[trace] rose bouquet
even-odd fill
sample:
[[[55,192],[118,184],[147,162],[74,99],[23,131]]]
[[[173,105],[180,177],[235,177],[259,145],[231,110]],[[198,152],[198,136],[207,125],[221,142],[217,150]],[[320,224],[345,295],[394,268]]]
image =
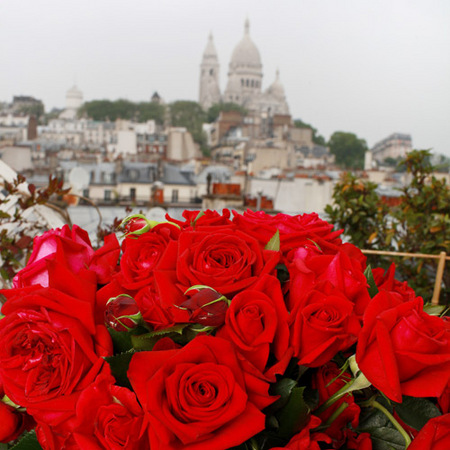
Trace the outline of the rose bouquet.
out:
[[[114,234],[106,237],[103,247],[93,250],[86,232],[76,226],[49,231],[36,239],[28,264],[14,277],[13,288],[0,292],[5,297],[0,324],[0,439],[6,449],[144,449],[160,450],[281,449],[450,449],[450,325],[441,308],[425,305],[408,285],[395,279],[395,269],[371,269],[359,248],[341,241],[339,232],[315,214],[270,216],[262,212],[224,213],[184,211],[184,221],[153,222],[138,214],[123,221],[124,235],[121,245]]]

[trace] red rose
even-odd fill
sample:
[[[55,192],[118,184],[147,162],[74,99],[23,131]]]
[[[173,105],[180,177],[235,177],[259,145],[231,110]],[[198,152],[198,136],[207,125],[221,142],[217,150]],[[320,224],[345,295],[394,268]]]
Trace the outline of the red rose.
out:
[[[237,228],[256,238],[264,247],[278,230],[280,234],[281,250],[285,253],[292,249],[311,241],[329,243],[333,245],[338,245],[342,242],[338,237],[343,231],[333,231],[333,226],[327,222],[320,219],[318,215],[314,213],[293,216],[280,213],[274,216],[272,216],[262,211],[255,212],[248,210],[241,215],[234,211],[233,222],[239,227]]]
[[[325,432],[341,445],[345,439],[344,431],[350,422],[354,429],[358,426],[359,421],[360,407],[354,401],[353,394],[347,394],[338,400],[332,405],[324,410],[319,416],[323,423],[326,423],[333,413],[344,403],[348,405],[345,409],[331,424]],[[320,367],[319,367],[312,380],[312,387],[318,390],[319,398],[319,406],[329,399],[335,393],[345,385],[351,378],[347,373],[341,374],[341,370],[335,362],[330,362]]]
[[[148,443],[144,434],[145,430],[143,426],[144,414],[133,392],[126,388],[114,385],[114,380],[109,376],[99,376],[95,382],[82,391],[76,405],[76,415],[74,419],[72,432],[75,440],[80,449],[105,449],[118,450],[122,449],[133,450],[145,450],[149,448]]]
[[[360,330],[360,324],[354,310],[355,305],[330,284],[325,281],[318,291],[314,290],[310,292],[303,302],[296,305],[290,315],[291,345],[294,350],[294,354],[299,360],[299,364],[311,367],[318,367],[331,360],[338,351],[346,350],[355,343]]]
[[[443,414],[450,413],[450,384],[448,384],[444,390],[442,394],[438,399],[438,404]]]
[[[212,288],[224,295],[232,295],[254,284],[260,276],[273,271],[279,257],[278,252],[268,251],[263,251],[256,240],[239,231],[228,229],[223,229],[215,233],[211,233],[204,231],[187,231],[180,234],[177,259],[176,274],[180,289],[184,292],[193,285],[204,285]]]
[[[34,415],[33,408],[50,407],[51,401],[71,394],[86,387],[94,378],[104,364],[102,357],[112,353],[111,339],[104,326],[96,326],[93,313],[93,303],[86,302],[81,296],[75,297],[51,288],[43,288],[39,286],[33,286],[29,288],[1,291],[8,299],[1,309],[5,316],[0,322],[0,377],[3,382],[5,393],[17,404],[27,407],[30,414]]]
[[[408,448],[408,450],[448,450],[450,447],[450,414],[446,414],[431,419],[427,422],[414,439]]]
[[[13,281],[14,287],[19,288],[39,284],[45,287],[49,286],[49,278],[48,274],[47,261],[57,259],[59,263],[66,265],[72,272],[77,273],[88,265],[94,254],[87,232],[76,225],[71,228],[67,225],[59,229],[49,230],[40,236],[34,238],[33,250],[25,268],[18,272]]]
[[[288,305],[289,309],[294,308],[296,304],[301,303],[305,297],[312,289],[316,289],[318,284],[327,281],[340,291],[355,304],[355,313],[361,317],[370,299],[367,280],[364,275],[361,260],[353,255],[355,247],[351,245],[343,245],[335,255],[325,254],[313,245],[309,244],[294,251],[291,256],[292,260],[288,267],[290,279]]]
[[[401,282],[395,279],[395,264],[393,263],[386,272],[381,268],[376,268],[372,270],[373,275],[375,283],[379,291],[383,290],[397,293],[401,295],[404,301],[414,300],[416,296],[414,290],[408,286],[407,281]]]
[[[417,397],[439,397],[447,386],[450,378],[450,324],[439,317],[431,316],[423,311],[423,300],[419,297],[412,301],[404,302],[399,294],[382,291],[372,299],[364,315],[364,323],[358,341],[356,358],[359,368],[373,385],[391,399],[397,402],[402,402],[402,394]]]
[[[372,445],[371,435],[368,433],[362,433],[358,434],[347,428],[346,427],[343,431],[346,436],[345,448],[350,450],[372,450],[373,446]]]
[[[139,290],[137,294],[134,297],[137,304],[138,305],[144,320],[156,330],[167,328],[172,326],[176,323],[186,323],[190,320],[187,311],[176,307],[172,304],[168,305],[164,305],[161,300],[161,296],[155,285],[155,281],[151,283]]]
[[[197,230],[204,227],[223,227],[221,226],[230,227],[235,227],[230,220],[230,212],[228,209],[224,209],[221,215],[216,211],[211,210],[197,211],[184,210],[182,215],[185,219],[185,222],[171,218],[167,213],[166,219],[171,222],[175,223],[184,229],[188,229]]]
[[[277,361],[284,360],[289,347],[289,331],[288,322],[289,316],[285,306],[280,284],[277,278],[269,275],[263,275],[254,286],[239,293],[234,297],[226,314],[225,325],[219,329],[217,335],[231,341],[242,355],[258,369],[264,371],[269,357],[269,353],[273,353]],[[287,363],[290,359],[291,353],[287,357]]]
[[[89,269],[96,272],[99,284],[105,284],[109,282],[114,274],[118,271],[118,262],[120,254],[120,247],[117,238],[114,234],[111,234],[104,237],[104,245],[97,250],[95,252],[89,264]]]
[[[131,235],[125,239],[122,245],[123,253],[120,263],[121,272],[120,273],[119,282],[125,289],[132,290],[137,290],[150,283],[153,276],[153,272],[170,241],[176,237],[179,231],[175,226],[167,224],[162,224],[153,228],[149,231],[138,236]]]
[[[276,399],[268,395],[269,384],[264,379],[246,371],[230,343],[218,337],[206,336],[197,336],[183,348],[176,350],[141,352],[133,355],[128,372],[128,376],[140,402],[146,412],[149,425],[148,433],[152,450],[192,449],[199,450],[206,449],[223,450],[238,445],[264,429],[265,425],[265,415],[260,411]]]

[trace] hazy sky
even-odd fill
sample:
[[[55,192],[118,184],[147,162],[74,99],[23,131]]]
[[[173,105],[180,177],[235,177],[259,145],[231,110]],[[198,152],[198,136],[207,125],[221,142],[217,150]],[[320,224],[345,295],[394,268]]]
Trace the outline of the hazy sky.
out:
[[[213,34],[221,68],[221,89],[225,88],[227,70],[232,51],[243,35],[245,17],[250,19],[250,33],[261,54],[264,75],[263,89],[273,82],[278,67],[292,115],[312,124],[327,140],[334,131],[354,132],[371,146],[393,132],[411,133],[414,148],[433,148],[435,152],[450,155],[450,0],[95,0],[0,0],[0,101],[11,102],[14,95],[30,95],[43,100],[46,110],[65,106],[65,92],[76,82],[87,100],[125,98],[134,101],[148,101],[155,90],[168,102],[176,100],[198,100],[199,67],[209,32]]]

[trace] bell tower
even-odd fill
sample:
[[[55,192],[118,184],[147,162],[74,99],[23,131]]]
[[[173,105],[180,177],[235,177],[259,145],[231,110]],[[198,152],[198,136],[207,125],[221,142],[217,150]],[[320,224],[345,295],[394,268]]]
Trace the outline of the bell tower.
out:
[[[207,45],[205,49],[200,67],[200,78],[199,101],[200,105],[206,110],[215,103],[219,103],[221,99],[219,80],[219,67],[220,69],[217,53],[213,41],[212,35],[210,32]]]

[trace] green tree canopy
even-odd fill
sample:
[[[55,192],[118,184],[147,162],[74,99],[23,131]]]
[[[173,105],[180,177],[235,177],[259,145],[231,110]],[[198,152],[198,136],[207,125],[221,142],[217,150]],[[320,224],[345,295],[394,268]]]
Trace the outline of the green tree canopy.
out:
[[[219,116],[220,112],[237,111],[241,113],[244,117],[247,113],[247,110],[243,107],[235,103],[231,102],[220,102],[222,103],[217,103],[213,105],[208,109],[207,114],[207,122],[210,123],[214,122]]]
[[[85,115],[94,120],[104,121],[109,120],[114,121],[118,119],[133,120],[140,122],[145,122],[149,120],[155,120],[157,123],[162,124],[164,119],[164,106],[157,103],[149,102],[145,102],[135,103],[128,100],[120,99],[115,101],[107,100],[95,100],[85,103],[80,109],[78,113],[80,116]]]
[[[191,134],[196,143],[200,144],[202,151],[206,151],[206,137],[202,129],[202,125],[206,122],[206,114],[198,102],[181,100],[180,101],[176,101],[170,104],[170,113],[172,125],[178,127],[185,127]]]
[[[366,141],[357,137],[355,134],[351,133],[338,131],[338,132],[333,133],[328,143],[331,153],[335,155],[336,160],[336,164],[344,168],[353,169],[362,169],[364,166],[364,159],[365,153],[368,149]]]
[[[325,138],[321,135],[318,134],[318,130],[311,125],[307,123],[306,123],[300,119],[295,119],[294,122],[294,126],[298,128],[307,128],[312,130],[312,140],[315,144],[325,146],[327,145],[326,142]]]
[[[30,105],[22,106],[19,109],[19,113],[21,113],[27,115],[34,115],[38,120],[44,113],[44,107],[43,103],[39,102]]]

